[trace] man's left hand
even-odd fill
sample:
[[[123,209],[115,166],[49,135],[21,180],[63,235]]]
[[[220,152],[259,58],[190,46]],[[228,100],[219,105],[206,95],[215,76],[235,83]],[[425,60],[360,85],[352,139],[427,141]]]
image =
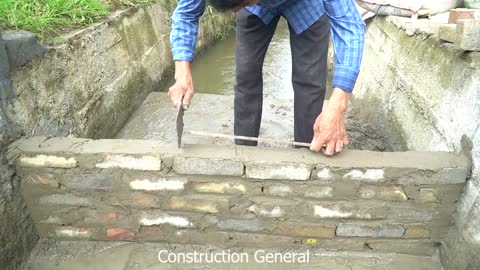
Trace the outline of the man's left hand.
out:
[[[346,111],[350,94],[338,88],[334,88],[333,92],[328,104],[325,109],[317,118],[314,125],[314,137],[311,144],[310,150],[317,152],[320,151],[325,144],[327,145],[324,154],[330,156],[342,151],[343,147],[349,143],[348,136],[344,124],[344,112]]]

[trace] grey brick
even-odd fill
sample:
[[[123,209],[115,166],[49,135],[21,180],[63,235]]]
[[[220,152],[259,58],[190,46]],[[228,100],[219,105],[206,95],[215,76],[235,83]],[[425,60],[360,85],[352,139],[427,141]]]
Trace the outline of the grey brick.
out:
[[[59,187],[59,183],[57,182],[54,174],[45,172],[35,172],[31,171],[33,172],[27,173],[23,176],[21,176],[21,179],[26,182],[34,184],[47,185],[52,187],[57,188]]]
[[[41,197],[40,198],[40,204],[52,204],[59,205],[57,204],[66,205],[78,205],[85,206],[92,205],[92,202],[87,198],[76,196],[72,194],[51,194],[53,195],[49,195]]]
[[[217,227],[220,229],[227,230],[248,231],[262,231],[264,228],[260,221],[255,219],[256,220],[250,220],[230,219],[226,219],[228,220],[224,220],[217,223]]]
[[[211,175],[238,176],[242,176],[244,172],[244,167],[243,162],[234,160],[222,159],[193,158],[176,157],[173,162],[173,168],[176,173],[183,174]]]
[[[342,223],[337,226],[336,233],[337,236],[356,237],[372,237],[376,238],[381,237],[402,237],[405,231],[403,227],[399,225],[390,225],[374,226],[370,226],[359,224],[354,224]]]
[[[93,174],[91,175],[65,175],[62,180],[62,184],[72,189],[89,189],[104,190],[108,190],[112,189],[113,181],[113,175],[97,175]]]

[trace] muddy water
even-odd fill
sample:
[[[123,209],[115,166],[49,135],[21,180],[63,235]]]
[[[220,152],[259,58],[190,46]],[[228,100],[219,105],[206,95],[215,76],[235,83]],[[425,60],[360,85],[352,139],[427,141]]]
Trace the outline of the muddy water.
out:
[[[224,94],[234,94],[233,86],[235,78],[235,33],[233,32],[227,39],[219,41],[205,52],[197,57],[192,66],[192,75],[193,75],[195,91],[199,93]],[[293,89],[291,85],[291,57],[289,41],[289,32],[287,22],[282,18],[270,45],[265,58],[263,74],[264,74],[264,95],[273,95],[278,98],[293,98]]]
[[[235,34],[233,31],[230,36],[224,40],[218,42],[202,54],[197,57],[192,66],[192,71],[194,82],[195,91],[198,93],[223,94],[234,94],[233,86],[235,78]],[[289,98],[293,98],[293,89],[291,83],[291,58],[288,23],[282,18],[279,23],[275,34],[271,42],[265,58],[263,74],[264,80],[264,95],[282,99]]]

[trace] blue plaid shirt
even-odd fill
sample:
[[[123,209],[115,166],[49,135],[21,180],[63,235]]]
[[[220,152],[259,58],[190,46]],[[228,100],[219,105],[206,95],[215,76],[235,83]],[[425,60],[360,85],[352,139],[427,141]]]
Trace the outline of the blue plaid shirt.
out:
[[[363,50],[365,25],[355,6],[353,0],[262,0],[256,5],[246,7],[249,11],[258,16],[267,25],[277,14],[283,14],[298,35],[307,29],[325,13],[329,18],[334,50],[334,60],[335,65],[332,86],[340,88],[347,92],[352,92],[359,73]],[[170,38],[172,46],[173,59],[177,61],[193,61],[195,44],[197,39],[198,22],[205,9],[205,0],[179,0],[172,17],[173,21],[172,30]]]

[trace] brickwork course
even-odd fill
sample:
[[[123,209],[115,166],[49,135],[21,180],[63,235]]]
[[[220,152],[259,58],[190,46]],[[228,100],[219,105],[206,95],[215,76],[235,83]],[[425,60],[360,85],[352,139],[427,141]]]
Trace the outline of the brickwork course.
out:
[[[148,140],[92,140],[86,139],[33,137],[17,141],[10,145],[9,155],[16,160],[17,171],[21,179],[21,190],[32,213],[36,228],[42,238],[164,242],[201,244],[206,243],[223,246],[291,246],[308,243],[329,249],[364,250],[366,244],[374,251],[390,251],[405,253],[433,254],[435,243],[440,242],[446,235],[455,204],[465,183],[468,171],[468,161],[464,156],[445,152],[376,152],[349,150],[334,158],[327,158],[304,149],[277,149],[228,146],[188,145],[179,150],[177,146]]]

